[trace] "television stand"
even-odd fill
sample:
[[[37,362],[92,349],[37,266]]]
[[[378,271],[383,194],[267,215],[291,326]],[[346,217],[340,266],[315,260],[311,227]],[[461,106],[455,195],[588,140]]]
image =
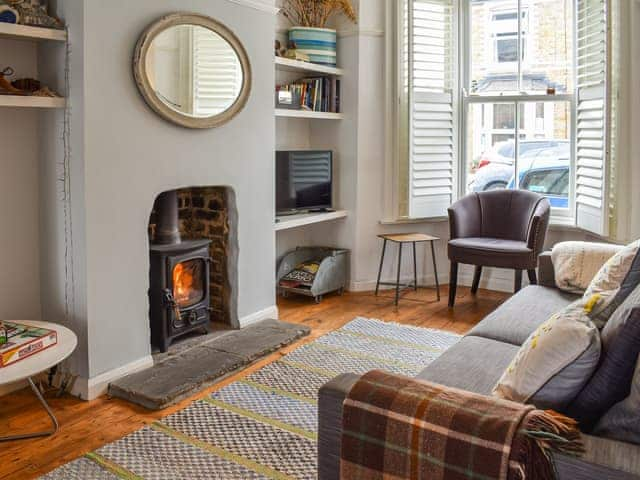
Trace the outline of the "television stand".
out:
[[[299,213],[291,215],[283,215],[279,214],[276,218],[274,227],[276,231],[281,231],[313,224],[341,219],[347,217],[348,213],[346,210],[337,210],[333,211],[328,211],[308,213]]]
[[[324,207],[322,208],[314,209],[310,209],[306,212],[309,213],[326,213],[335,212],[336,210],[332,208],[328,207]]]

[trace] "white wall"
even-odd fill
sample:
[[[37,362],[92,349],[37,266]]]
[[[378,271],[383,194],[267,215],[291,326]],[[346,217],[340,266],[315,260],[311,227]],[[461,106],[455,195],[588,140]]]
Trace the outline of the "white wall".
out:
[[[627,114],[628,118],[621,120],[628,125],[629,155],[629,164],[632,168],[627,173],[629,192],[628,202],[624,205],[631,208],[629,215],[629,238],[640,238],[640,134],[640,77],[640,0],[635,0],[628,5],[630,11],[624,17],[627,21],[626,27],[628,32],[628,53],[624,60],[624,65],[629,66],[626,75],[626,91],[629,98]]]
[[[2,267],[0,271],[0,319],[40,319],[40,281],[38,245],[39,241],[38,214],[39,210],[38,193],[38,144],[36,140],[39,131],[38,112],[30,109],[0,108],[0,171],[0,222],[2,229],[0,236],[0,251],[2,255]],[[8,78],[38,78],[36,43],[30,42],[0,39],[0,50],[2,58],[1,68],[8,66],[14,67],[15,75]]]
[[[71,115],[73,201],[78,208],[74,213],[74,257],[79,265],[76,280],[86,285],[86,293],[78,284],[74,325],[78,325],[83,336],[75,364],[86,392],[93,380],[138,363],[149,357],[150,350],[147,289],[149,266],[147,223],[154,199],[162,191],[188,186],[223,185],[234,188],[239,213],[238,236],[239,248],[237,317],[241,320],[274,313],[274,289],[275,236],[273,230],[273,162],[274,140],[272,47],[275,18],[273,14],[225,0],[176,0],[88,2],[77,0],[60,0],[59,7],[70,27],[72,70]],[[212,130],[198,131],[184,129],[162,120],[147,107],[138,92],[132,76],[132,54],[139,36],[148,25],[162,16],[177,11],[190,11],[208,15],[227,25],[240,38],[249,55],[253,74],[252,93],[244,110],[228,124]],[[62,265],[57,265],[45,278],[44,283],[56,293],[46,301],[47,308],[60,313],[65,302],[58,286]],[[50,122],[48,138],[55,138],[62,120],[58,117]],[[53,243],[64,244],[59,229],[50,228],[48,232]],[[54,171],[51,167],[45,191],[51,196]],[[50,206],[52,215],[60,216],[60,204]],[[53,155],[50,161],[60,160]]]

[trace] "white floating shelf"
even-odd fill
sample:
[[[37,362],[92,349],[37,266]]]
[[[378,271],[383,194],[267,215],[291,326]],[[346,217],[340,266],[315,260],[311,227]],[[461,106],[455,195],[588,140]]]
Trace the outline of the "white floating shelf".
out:
[[[347,217],[349,213],[345,210],[338,210],[334,212],[324,212],[300,214],[277,217],[277,220],[275,224],[275,231],[281,231],[295,228],[313,224],[331,221]]]
[[[343,70],[338,68],[332,67],[296,60],[290,59],[283,57],[275,57],[275,65],[277,70],[293,72],[307,72],[339,76],[343,74]]]
[[[5,23],[0,22],[0,38],[31,40],[40,41],[52,41],[67,42],[67,34],[65,30],[21,25]]]
[[[341,113],[321,112],[305,110],[283,109],[275,108],[275,117],[302,118],[311,119],[334,120],[340,120],[344,118]]]
[[[64,108],[66,105],[66,99],[59,97],[46,97],[30,96],[8,95],[0,95],[0,107],[36,108]]]

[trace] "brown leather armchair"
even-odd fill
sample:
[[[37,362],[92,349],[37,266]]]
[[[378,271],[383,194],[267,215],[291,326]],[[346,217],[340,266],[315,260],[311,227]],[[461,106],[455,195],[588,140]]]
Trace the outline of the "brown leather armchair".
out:
[[[459,263],[476,265],[471,292],[476,295],[479,285],[483,267],[509,268],[515,270],[515,291],[521,290],[522,282],[522,271],[527,270],[531,284],[537,284],[536,268],[539,255],[542,251],[550,216],[550,204],[546,198],[533,192],[522,190],[496,190],[467,195],[452,205],[448,210],[450,226],[450,240],[448,244],[448,255],[451,262],[449,306],[454,307],[457,286],[458,268]]]

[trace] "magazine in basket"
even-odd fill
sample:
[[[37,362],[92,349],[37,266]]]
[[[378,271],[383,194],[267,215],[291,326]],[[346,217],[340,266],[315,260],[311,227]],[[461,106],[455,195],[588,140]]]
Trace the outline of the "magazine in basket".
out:
[[[0,369],[28,357],[57,344],[57,333],[53,330],[35,327],[19,323],[3,321],[0,328],[5,330],[6,339],[5,343],[0,342]]]

